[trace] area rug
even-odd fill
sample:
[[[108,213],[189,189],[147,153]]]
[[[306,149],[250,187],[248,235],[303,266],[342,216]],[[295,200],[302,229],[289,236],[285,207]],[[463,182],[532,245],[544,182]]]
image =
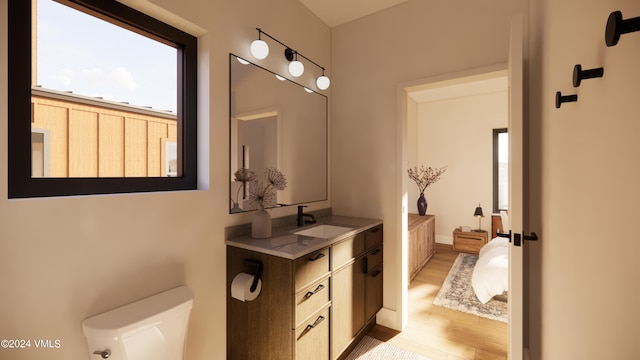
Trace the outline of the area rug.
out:
[[[443,284],[433,303],[439,306],[503,322],[507,322],[508,318],[508,307],[506,302],[492,299],[484,305],[479,301],[474,292],[471,283],[471,279],[474,267],[479,256],[471,254],[460,253],[456,259]]]
[[[386,343],[365,335],[355,348],[346,359],[347,360],[396,360],[430,360],[427,358],[422,356]]]

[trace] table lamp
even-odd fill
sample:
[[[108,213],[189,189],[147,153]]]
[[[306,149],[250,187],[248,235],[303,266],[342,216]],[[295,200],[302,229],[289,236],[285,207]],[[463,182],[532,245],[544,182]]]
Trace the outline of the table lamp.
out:
[[[474,214],[474,216],[478,217],[479,221],[479,226],[477,230],[475,230],[473,231],[480,232],[484,232],[481,227],[481,219],[484,217],[483,212],[481,205],[480,203],[476,208]]]

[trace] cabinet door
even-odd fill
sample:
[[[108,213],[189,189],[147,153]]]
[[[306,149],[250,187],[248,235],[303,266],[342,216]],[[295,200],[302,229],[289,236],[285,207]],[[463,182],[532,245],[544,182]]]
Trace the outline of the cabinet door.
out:
[[[312,317],[309,322],[295,330],[296,348],[296,354],[295,359],[300,360],[308,360],[312,359],[325,360],[329,360],[329,309],[327,308],[316,316]],[[263,335],[268,337],[268,333]]]
[[[336,359],[340,354],[350,343],[354,337],[365,324],[364,299],[365,288],[364,257],[361,256],[354,262],[334,272],[332,276],[332,359]]]
[[[365,308],[365,318],[367,321],[377,314],[378,311],[382,308],[383,298],[383,269],[382,264],[379,267],[374,269],[366,275],[365,288],[366,295]]]
[[[416,228],[408,232],[408,273],[411,280],[415,275],[420,265],[420,250],[418,234],[418,229]]]

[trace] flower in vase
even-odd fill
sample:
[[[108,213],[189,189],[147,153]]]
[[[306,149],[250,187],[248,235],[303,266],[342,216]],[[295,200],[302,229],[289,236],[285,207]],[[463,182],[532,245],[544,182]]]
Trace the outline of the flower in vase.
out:
[[[251,183],[249,191],[249,205],[253,208],[264,209],[268,207],[272,207],[276,205],[276,191],[285,189],[287,185],[287,181],[285,177],[278,169],[272,168],[266,168],[264,172],[264,179],[254,179]]]
[[[447,168],[446,166],[439,168],[425,167],[423,164],[419,167],[415,166],[408,169],[408,174],[411,179],[415,181],[418,187],[421,194],[424,193],[425,189],[430,185],[438,181],[441,175],[445,172]]]

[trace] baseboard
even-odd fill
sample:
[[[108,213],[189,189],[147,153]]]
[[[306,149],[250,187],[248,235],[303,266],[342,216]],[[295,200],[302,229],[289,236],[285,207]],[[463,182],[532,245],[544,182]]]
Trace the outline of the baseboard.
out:
[[[397,313],[396,311],[386,308],[382,308],[378,313],[376,317],[376,323],[385,327],[398,331],[402,331],[402,324],[398,324]]]

